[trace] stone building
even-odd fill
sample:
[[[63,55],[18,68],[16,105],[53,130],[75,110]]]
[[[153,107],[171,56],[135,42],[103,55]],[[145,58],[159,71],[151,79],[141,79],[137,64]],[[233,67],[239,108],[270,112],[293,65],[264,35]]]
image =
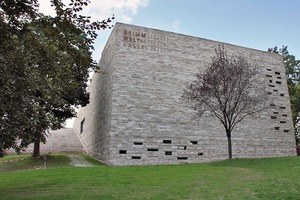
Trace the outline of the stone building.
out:
[[[79,110],[78,117],[74,123],[74,128],[88,153],[110,165],[146,165],[161,164],[194,163],[225,159],[228,157],[227,140],[224,129],[218,120],[208,115],[200,119],[193,119],[194,114],[180,98],[184,89],[191,81],[195,79],[194,75],[200,68],[204,69],[210,62],[218,45],[223,44],[228,55],[241,55],[260,68],[260,78],[265,82],[272,104],[271,108],[245,119],[232,132],[233,158],[251,158],[285,156],[295,155],[295,144],[290,105],[283,60],[280,55],[185,35],[148,28],[119,23],[117,22],[104,49],[99,64],[103,72],[94,74],[89,89],[91,99],[89,104]]]

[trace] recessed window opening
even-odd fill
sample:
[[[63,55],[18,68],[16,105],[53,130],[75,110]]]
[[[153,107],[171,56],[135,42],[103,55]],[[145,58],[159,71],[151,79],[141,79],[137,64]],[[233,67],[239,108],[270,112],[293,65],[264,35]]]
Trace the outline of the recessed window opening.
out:
[[[203,152],[198,152],[198,156],[203,156]]]
[[[271,69],[266,69],[269,71],[271,71]]]
[[[285,109],[287,107],[280,107],[280,109]]]
[[[166,144],[171,144],[172,142],[172,140],[163,140],[163,143]]]
[[[278,114],[278,112],[273,112],[274,114]]]
[[[189,158],[187,157],[177,157],[177,160],[187,160]]]
[[[287,114],[283,114],[282,116],[287,117]]]
[[[271,83],[274,81],[270,80],[268,81]]]
[[[269,84],[269,87],[275,87],[275,85],[273,85]]]
[[[271,107],[275,107],[275,104],[270,104]]]
[[[272,76],[267,74],[266,77],[272,77]]]
[[[172,155],[172,151],[165,151],[165,155]]]
[[[197,145],[198,143],[198,141],[191,141],[189,142],[193,145]]]
[[[119,150],[119,154],[126,154],[127,152],[127,150]]]
[[[148,148],[147,151],[158,151],[158,148]]]
[[[284,96],[284,94],[280,94],[280,96]]]
[[[181,150],[186,150],[187,148],[187,146],[178,146],[178,149]]]
[[[279,130],[279,127],[275,127],[275,130]]]
[[[134,142],[134,145],[143,145],[143,142]]]
[[[271,92],[267,92],[268,96],[269,95],[273,94]]]
[[[276,119],[278,117],[275,116],[271,116],[271,119]]]
[[[280,123],[286,123],[286,121],[280,121]]]
[[[289,132],[289,130],[284,130],[284,132]]]
[[[130,158],[135,159],[141,159],[141,156],[133,156]]]
[[[280,75],[280,72],[275,72],[275,74]]]
[[[274,92],[278,92],[278,90],[277,89],[273,89]]]
[[[281,77],[277,77],[277,79],[281,79]]]
[[[281,84],[281,81],[276,81],[276,84]]]
[[[85,118],[84,117],[80,124],[80,134],[83,133],[84,129]]]

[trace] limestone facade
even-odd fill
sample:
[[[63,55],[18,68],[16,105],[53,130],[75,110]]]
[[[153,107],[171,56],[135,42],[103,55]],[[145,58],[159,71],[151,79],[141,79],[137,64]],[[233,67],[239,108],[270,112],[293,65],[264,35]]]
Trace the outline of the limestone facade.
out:
[[[89,88],[91,100],[89,104],[79,110],[78,117],[74,123],[74,128],[81,140],[88,153],[110,165],[144,165],[190,163],[206,162],[228,158],[227,141],[225,131],[220,122],[210,115],[197,119],[193,118],[194,114],[180,98],[185,87],[195,79],[195,73],[209,65],[218,45],[223,44],[228,55],[242,55],[260,69],[260,78],[265,84],[273,107],[245,119],[232,132],[233,158],[251,158],[285,156],[295,155],[295,141],[285,71],[282,57],[276,54],[261,51],[185,35],[148,28],[119,23],[117,22],[104,49],[99,64],[102,71],[93,75]]]

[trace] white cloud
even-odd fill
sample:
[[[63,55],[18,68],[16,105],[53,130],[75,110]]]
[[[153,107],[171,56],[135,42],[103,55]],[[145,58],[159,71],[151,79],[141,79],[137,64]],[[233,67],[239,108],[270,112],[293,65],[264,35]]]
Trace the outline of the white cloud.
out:
[[[181,24],[181,21],[179,20],[175,20],[169,23],[158,25],[160,26],[154,25],[156,26],[151,25],[147,25],[146,27],[151,28],[162,30],[177,32],[180,32],[181,26],[180,28]]]
[[[138,13],[138,9],[141,7],[145,7],[149,4],[148,3],[149,0],[91,0],[91,2],[88,6],[83,8],[82,14],[88,15],[92,17],[92,20],[97,20],[102,21],[100,20],[106,19],[114,14],[116,18],[117,21],[122,22],[128,23],[132,21],[132,17]],[[40,11],[46,14],[50,15],[54,14],[54,10],[53,9],[50,5],[49,1],[41,0],[39,0],[40,6]],[[63,2],[67,5],[69,2],[69,0],[64,0]]]
[[[47,15],[51,15],[55,14],[55,12],[53,8],[54,7],[51,7],[50,1],[40,0],[39,1],[39,5],[40,3],[39,10],[39,11]]]
[[[176,20],[172,22],[171,27],[172,31],[177,32],[179,31],[181,23],[179,20]]]

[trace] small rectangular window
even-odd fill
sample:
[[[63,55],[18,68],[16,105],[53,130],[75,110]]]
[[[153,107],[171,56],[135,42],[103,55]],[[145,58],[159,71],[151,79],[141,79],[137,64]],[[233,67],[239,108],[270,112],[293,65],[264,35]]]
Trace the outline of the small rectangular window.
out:
[[[119,154],[126,154],[127,152],[127,150],[119,150]]]
[[[188,148],[185,146],[178,146],[178,149],[181,150],[186,150]]]
[[[85,119],[84,117],[80,124],[80,134],[82,134],[84,130],[84,127]]]
[[[286,121],[280,121],[280,123],[286,123]]]
[[[267,74],[266,77],[272,77],[272,76]]]
[[[203,152],[198,152],[198,156],[203,156]]]
[[[287,107],[280,107],[280,109],[285,109]]]
[[[283,114],[282,116],[287,117],[287,114]]]
[[[281,81],[276,81],[276,84],[281,84]]]
[[[268,81],[271,83],[274,81],[270,80]]]
[[[275,130],[279,130],[279,127],[275,127]]]
[[[278,92],[278,90],[277,89],[273,89],[274,92]]]
[[[177,160],[187,160],[189,158],[187,157],[177,157]]]
[[[158,151],[158,148],[148,148],[147,151]]]
[[[275,107],[275,104],[270,104],[271,107]]]
[[[271,69],[266,69],[269,71],[271,71]]]
[[[284,96],[284,94],[280,94],[280,96]]]
[[[172,140],[163,140],[163,143],[166,144],[171,144],[172,142]]]
[[[269,84],[269,87],[275,87],[275,85],[273,85]]]
[[[141,156],[133,156],[130,158],[135,159],[141,159]]]
[[[278,112],[273,112],[274,114],[278,114]]]
[[[134,142],[134,145],[143,145],[143,142]]]
[[[275,74],[280,75],[280,72],[275,72]]]
[[[269,95],[273,94],[271,92],[267,92],[268,96]]]
[[[165,151],[165,155],[172,155],[172,151]]]
[[[278,117],[275,116],[271,116],[271,119],[276,119]]]
[[[284,130],[284,132],[289,132],[289,130]]]
[[[198,141],[191,141],[189,142],[193,145],[197,145],[198,143]]]
[[[281,77],[277,77],[277,79],[281,79]]]

